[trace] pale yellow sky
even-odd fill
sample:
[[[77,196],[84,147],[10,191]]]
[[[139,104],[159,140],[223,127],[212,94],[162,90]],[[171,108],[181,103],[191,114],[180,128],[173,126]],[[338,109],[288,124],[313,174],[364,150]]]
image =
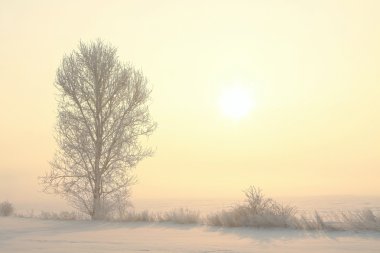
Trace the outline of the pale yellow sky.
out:
[[[47,170],[55,149],[54,134],[56,111],[54,82],[56,70],[64,54],[76,48],[80,39],[85,41],[101,38],[119,48],[120,60],[130,62],[143,71],[153,87],[151,111],[159,127],[148,143],[157,149],[155,156],[142,162],[135,171],[139,181],[133,192],[135,198],[239,198],[242,190],[253,183],[272,195],[380,194],[378,179],[380,175],[380,19],[380,1],[216,1],[8,1],[0,0],[0,118],[0,199],[38,201],[50,198],[39,192],[37,177]],[[251,92],[255,107],[247,116],[237,122],[223,116],[218,107],[218,99],[223,90],[234,84],[245,87]]]

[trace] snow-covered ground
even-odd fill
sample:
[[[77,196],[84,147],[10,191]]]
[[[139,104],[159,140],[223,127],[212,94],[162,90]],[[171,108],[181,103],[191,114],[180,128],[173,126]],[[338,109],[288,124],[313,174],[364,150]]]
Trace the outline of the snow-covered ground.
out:
[[[172,252],[176,253],[195,252],[264,252],[321,252],[325,253],[336,252],[359,252],[363,253],[370,252],[376,253],[380,252],[380,233],[372,232],[309,232],[281,229],[219,228],[195,225],[176,225],[168,223],[132,223],[110,222],[72,221],[58,221],[17,218],[13,217],[1,218],[0,219],[0,252],[5,253],[12,252],[47,252],[51,253],[62,252],[143,252]]]

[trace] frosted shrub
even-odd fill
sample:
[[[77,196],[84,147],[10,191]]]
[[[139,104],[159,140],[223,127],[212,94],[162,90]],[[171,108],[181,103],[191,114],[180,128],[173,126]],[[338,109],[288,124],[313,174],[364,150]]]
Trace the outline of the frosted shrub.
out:
[[[12,215],[14,210],[13,206],[10,202],[6,201],[0,203],[0,216],[8,216]]]
[[[244,208],[248,209],[251,214],[259,214],[257,215],[265,214],[263,215],[270,214],[276,216],[293,216],[297,213],[295,207],[284,205],[277,202],[270,198],[265,197],[261,190],[261,189],[251,186],[245,191],[244,191],[246,199],[247,204]]]
[[[299,229],[310,230],[339,230],[337,226],[332,221],[328,222],[324,220],[320,214],[316,211],[315,211],[313,215],[308,215],[308,217],[304,215],[301,216],[296,222],[296,223],[295,227]],[[331,215],[335,216],[333,214],[333,213]]]
[[[180,209],[175,209],[171,211],[166,212],[162,215],[159,215],[158,218],[160,222],[172,222],[182,224],[195,224],[200,223],[200,216],[199,211],[196,211],[185,208],[178,208]]]
[[[340,223],[341,229],[348,230],[365,230],[380,231],[380,217],[376,217],[372,211],[368,209],[364,209],[366,210],[361,210],[353,212],[342,212],[340,216]]]
[[[198,211],[195,211],[187,209],[179,208],[181,209],[176,209],[162,213],[156,213],[147,211],[147,210],[139,212],[132,210],[124,212],[124,214],[113,220],[117,221],[136,222],[171,222],[181,224],[193,224],[201,222],[200,216]]]
[[[296,211],[295,207],[283,205],[270,198],[265,197],[261,190],[252,186],[245,191],[245,204],[238,205],[230,210],[219,212],[208,216],[206,223],[210,225],[218,226],[235,227],[247,226],[250,227],[295,227],[298,219],[295,217]]]
[[[84,217],[75,212],[71,212],[65,211],[59,212],[61,213],[51,212],[41,211],[40,215],[38,217],[39,219],[48,220],[79,220],[84,219]]]
[[[146,210],[141,212],[137,212],[133,210],[129,211],[127,211],[125,212],[116,219],[114,220],[118,221],[135,222],[153,222],[157,219],[155,214],[150,212]]]

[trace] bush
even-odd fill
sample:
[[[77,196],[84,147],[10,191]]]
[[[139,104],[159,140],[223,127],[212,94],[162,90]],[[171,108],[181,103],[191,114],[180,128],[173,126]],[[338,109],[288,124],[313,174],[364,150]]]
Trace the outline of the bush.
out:
[[[117,221],[132,222],[155,222],[157,219],[156,215],[146,210],[141,212],[137,212],[133,210],[129,211],[126,211],[118,217],[116,218],[109,218],[109,220]]]
[[[196,224],[201,222],[200,215],[199,211],[196,211],[185,208],[186,209],[182,208],[178,209],[173,209],[175,210],[165,212],[163,215],[158,215],[158,221],[163,222],[171,222],[181,224]]]
[[[199,212],[187,209],[179,208],[180,209],[175,209],[171,211],[167,211],[163,213],[158,213],[150,212],[146,210],[145,211],[137,212],[133,210],[127,211],[121,216],[109,220],[117,221],[134,222],[171,222],[181,224],[192,224],[201,223]]]
[[[3,201],[5,202],[0,203],[0,216],[8,216],[12,215],[14,210],[13,205],[9,202],[7,201]]]
[[[59,213],[51,212],[41,211],[40,215],[37,218],[45,220],[81,220],[85,218],[79,214],[75,212],[62,211]]]
[[[377,217],[371,210],[367,209],[363,210],[361,210],[353,212],[343,212],[340,214],[340,218],[338,218],[340,225],[341,223],[340,228],[343,230],[361,230],[380,231],[380,217]]]
[[[238,205],[230,210],[225,210],[208,216],[206,222],[207,224],[215,226],[236,227],[296,227],[297,218],[295,217],[296,211],[295,207],[283,205],[270,198],[265,197],[261,190],[252,186],[245,191],[244,191],[246,199],[245,200],[246,204]]]
[[[261,190],[251,186],[245,193],[245,204],[238,205],[229,210],[224,210],[208,216],[206,220],[206,224],[214,226],[235,227],[262,227],[267,228],[271,227],[282,228],[288,228],[310,230],[331,230],[360,231],[366,230],[373,231],[380,231],[380,217],[378,217],[370,210],[348,211],[339,213],[331,212],[322,216],[316,210],[313,214],[305,215],[298,215],[296,211],[295,207],[280,204],[272,199],[265,197]]]

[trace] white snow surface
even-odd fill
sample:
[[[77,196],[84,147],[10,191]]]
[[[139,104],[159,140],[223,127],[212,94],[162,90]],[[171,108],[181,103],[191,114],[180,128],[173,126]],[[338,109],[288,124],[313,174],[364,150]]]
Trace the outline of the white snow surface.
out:
[[[144,252],[159,253],[163,252],[184,253],[207,253],[257,252],[264,253],[281,252],[285,253],[290,252],[300,253],[305,252],[359,252],[363,253],[370,252],[376,253],[380,252],[380,233],[372,232],[325,232],[317,231],[311,232],[282,229],[223,228],[194,225],[180,225],[168,223],[149,223],[74,221],[63,221],[41,220],[28,218],[0,217],[0,252],[4,253],[25,252],[31,253],[42,252],[56,253],[61,252],[92,252]]]

